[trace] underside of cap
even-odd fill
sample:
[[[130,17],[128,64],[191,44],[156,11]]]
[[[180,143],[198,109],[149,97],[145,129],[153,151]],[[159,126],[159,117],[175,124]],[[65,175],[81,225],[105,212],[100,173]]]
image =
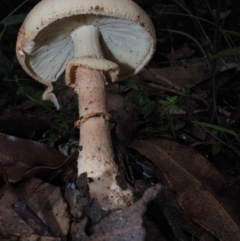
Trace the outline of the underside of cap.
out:
[[[104,72],[106,77],[106,81],[109,83],[113,82],[117,79],[119,71],[119,67],[114,63],[110,61],[104,59],[100,59],[84,57],[85,58],[75,58],[70,61],[67,67],[66,72],[66,81],[67,85],[73,87],[74,89],[75,85],[76,79],[75,80],[76,72],[75,74],[77,68],[80,67],[102,71]]]
[[[18,59],[25,70],[30,76],[48,86],[52,82],[57,80],[60,75],[64,72],[68,64],[74,56],[74,49],[70,34],[74,29],[80,25],[89,24],[96,26],[99,30],[104,56],[108,60],[116,63],[120,69],[119,79],[123,79],[140,71],[144,65],[148,63],[155,49],[155,32],[152,23],[147,15],[140,7],[130,0],[90,0],[86,1],[82,0],[43,0],[33,8],[25,20],[19,32],[16,49]]]

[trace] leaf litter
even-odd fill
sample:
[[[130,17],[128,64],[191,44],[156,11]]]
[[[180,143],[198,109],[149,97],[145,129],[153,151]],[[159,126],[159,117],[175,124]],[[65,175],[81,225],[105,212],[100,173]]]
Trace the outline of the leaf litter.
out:
[[[44,167],[46,172],[46,166],[48,169],[52,168],[57,167],[64,163],[66,157],[57,150],[39,142],[33,141],[26,139],[20,138],[13,136],[7,135],[0,133],[0,170],[4,175],[7,181],[12,182],[16,182],[22,179],[26,173],[35,168],[39,168],[40,174],[42,171],[40,167]],[[35,174],[38,172],[36,170]]]
[[[222,206],[217,197],[216,193],[220,185],[224,183],[224,179],[214,166],[212,165],[198,153],[192,149],[169,140],[165,139],[156,139],[154,140],[138,140],[130,144],[130,147],[136,150],[154,163],[166,180],[166,185],[176,193],[176,199],[183,211],[185,215],[205,229],[211,233],[220,240],[229,241],[236,240],[240,240],[240,234],[239,223],[231,215],[235,216],[233,211],[230,216],[226,206]]]

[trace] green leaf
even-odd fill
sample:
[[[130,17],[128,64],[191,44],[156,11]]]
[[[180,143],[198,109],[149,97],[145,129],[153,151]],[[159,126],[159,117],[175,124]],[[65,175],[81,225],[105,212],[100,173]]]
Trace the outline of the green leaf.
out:
[[[17,89],[17,94],[26,95],[31,97],[34,96],[35,92],[33,88],[31,86],[25,85],[24,86],[20,86],[18,90]]]
[[[175,122],[177,123],[173,123],[170,125],[172,130],[176,131],[182,129],[185,125],[187,123],[180,121]]]
[[[33,96],[35,92],[34,88],[30,86],[25,86],[24,90],[26,95],[31,96]]]
[[[43,102],[42,99],[42,97],[43,91],[39,91],[35,92],[33,96],[31,97],[38,102]]]
[[[7,101],[8,100],[4,98],[0,98],[0,106],[4,105]]]
[[[160,100],[158,101],[160,105],[161,104],[165,106],[170,106],[175,104],[178,98],[178,96],[173,96],[171,97],[167,97],[167,100]]]
[[[5,56],[0,52],[0,73],[5,75],[9,75],[7,74],[11,71],[12,67],[12,61]]]
[[[219,143],[215,143],[214,145],[213,143],[212,150],[212,155],[214,156],[218,153],[219,153],[222,148],[222,145]]]
[[[173,104],[171,106],[170,104],[170,109],[174,111],[178,111],[179,109],[179,107],[177,105]]]
[[[19,95],[24,95],[24,87],[23,86],[19,86],[18,90],[15,92]]]
[[[159,104],[161,104],[165,106],[168,106],[169,105],[169,101],[165,100],[159,100],[159,102],[158,100]]]
[[[222,30],[222,32],[233,35],[240,37],[240,33],[235,31],[227,30],[223,29],[225,30]]]
[[[176,103],[176,102],[178,98],[178,96],[174,96],[167,98],[169,102],[173,104]]]
[[[128,84],[127,82],[127,87],[131,88],[135,90],[139,90],[139,88],[137,84],[129,82]]]
[[[226,10],[228,11],[220,12],[220,16],[219,16],[221,20],[227,17],[228,15],[229,17],[229,14],[233,11],[231,10]],[[216,16],[216,10],[214,8],[213,12],[215,18]]]
[[[225,49],[216,53],[216,54],[211,56],[210,59],[212,60],[216,59],[230,55],[239,55],[240,53],[240,47],[235,47],[237,48],[233,48]]]
[[[8,26],[10,25],[22,23],[26,16],[26,14],[15,14],[17,15],[12,15],[8,17],[3,20],[2,24],[7,27]]]
[[[227,128],[216,125],[215,125],[208,123],[204,122],[192,121],[194,123],[199,125],[203,127],[210,128],[214,129],[221,132],[229,134],[233,136],[240,142],[239,135],[235,132],[233,130],[227,129]]]

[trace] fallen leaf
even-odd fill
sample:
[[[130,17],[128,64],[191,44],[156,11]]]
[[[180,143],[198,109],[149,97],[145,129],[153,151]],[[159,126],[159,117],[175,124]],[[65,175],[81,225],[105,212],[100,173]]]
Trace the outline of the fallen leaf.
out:
[[[18,192],[21,197],[29,206],[42,220],[50,229],[54,234],[55,236],[60,237],[65,237],[68,233],[70,222],[69,216],[68,209],[66,202],[62,196],[60,188],[45,182],[39,179],[32,178],[18,188]]]
[[[143,241],[145,237],[145,230],[142,225],[143,222],[142,217],[145,212],[147,207],[146,208],[147,203],[154,199],[157,194],[161,189],[161,185],[157,184],[156,185],[148,189],[144,194],[141,199],[136,202],[131,206],[122,210],[112,212],[99,223],[95,227],[95,231],[92,236],[83,238],[83,241],[102,241],[100,240],[109,241]]]
[[[59,187],[46,183],[39,179],[34,178],[29,180],[16,189],[11,188],[6,185],[0,189],[0,238],[2,237],[19,236],[23,234],[33,234],[34,230],[14,211],[13,207],[19,199],[23,200],[28,206],[44,223],[52,232],[56,237],[60,237],[65,241],[70,225],[70,220],[68,212],[68,208],[66,203],[62,195]],[[29,221],[33,223],[34,220],[31,220],[32,216]],[[24,215],[24,211],[22,214]]]
[[[194,59],[188,62],[186,68],[182,66],[174,66],[159,68],[149,68],[150,72],[154,75],[154,77],[162,81],[163,81],[169,85],[174,87],[175,89],[184,90],[188,84],[196,84],[201,82],[207,78],[209,77],[204,75],[205,71],[206,61],[203,59]]]
[[[186,86],[186,84],[194,83],[194,82],[188,72],[184,67],[180,66],[172,66],[174,67],[155,68],[151,68],[150,70],[153,74],[154,76],[177,89],[181,90],[185,88]]]
[[[224,180],[220,173],[206,160],[202,156],[192,149],[169,140],[163,139],[157,140],[143,140],[135,141],[129,145],[145,156],[156,164],[159,169],[163,172],[171,189],[176,192],[177,200],[187,216],[221,240],[227,241],[240,240],[240,231],[238,226],[229,214],[214,196],[214,189],[224,181]]]
[[[0,189],[0,240],[5,237],[6,238],[13,236],[20,236],[22,232],[27,233],[33,233],[33,231],[19,216],[12,208],[12,206],[18,199],[19,198],[14,189],[13,189],[7,185],[6,185]]]
[[[195,58],[190,60],[189,60],[187,64],[187,71],[189,74],[192,80],[195,84],[199,83],[204,80],[210,76],[204,76],[206,69],[207,62],[206,59],[202,58]],[[189,84],[191,84],[190,82]]]
[[[16,182],[22,179],[25,173],[36,167],[42,166],[50,168],[58,166],[63,163],[66,158],[60,152],[53,148],[48,147],[46,144],[41,143],[4,134],[0,133],[0,171],[6,178],[10,182]]]
[[[28,224],[34,232],[35,233],[42,236],[47,236],[54,237],[54,235],[50,229],[45,224],[36,214],[24,201],[20,199],[21,200],[16,201],[12,207],[15,212],[24,220],[24,222]]]

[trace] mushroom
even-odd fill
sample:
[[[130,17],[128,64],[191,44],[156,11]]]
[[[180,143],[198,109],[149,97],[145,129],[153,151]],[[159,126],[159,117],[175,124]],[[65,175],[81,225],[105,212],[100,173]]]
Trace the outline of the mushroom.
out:
[[[19,31],[16,47],[16,51],[18,59],[23,68],[31,77],[47,86],[46,90],[43,95],[43,100],[52,100],[58,109],[59,105],[56,98],[52,91],[52,85],[65,70],[67,85],[72,86],[79,97],[79,109],[80,119],[75,123],[80,129],[80,151],[78,161],[78,176],[86,172],[89,180],[89,189],[91,197],[96,199],[106,209],[118,209],[130,205],[133,201],[133,195],[129,186],[125,191],[120,187],[116,180],[118,169],[114,161],[114,156],[108,122],[110,118],[106,106],[106,84],[121,80],[137,73],[150,61],[155,49],[156,39],[153,24],[145,12],[131,0],[41,0],[30,12],[27,16]]]

